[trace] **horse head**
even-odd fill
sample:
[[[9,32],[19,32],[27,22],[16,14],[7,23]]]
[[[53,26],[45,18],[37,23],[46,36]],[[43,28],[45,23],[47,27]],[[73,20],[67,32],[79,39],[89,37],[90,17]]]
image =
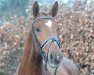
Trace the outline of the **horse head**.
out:
[[[33,6],[33,11],[34,19],[32,25],[32,33],[34,41],[36,41],[36,43],[39,48],[39,50],[36,50],[36,53],[41,55],[43,59],[46,63],[50,63],[48,64],[53,67],[57,67],[60,62],[60,61],[62,58],[62,52],[60,50],[60,42],[58,36],[58,27],[56,22],[54,18],[56,15],[58,11],[58,4],[57,0],[52,8],[50,13],[48,14],[43,13],[39,13],[39,6],[37,2],[38,1],[36,1]]]

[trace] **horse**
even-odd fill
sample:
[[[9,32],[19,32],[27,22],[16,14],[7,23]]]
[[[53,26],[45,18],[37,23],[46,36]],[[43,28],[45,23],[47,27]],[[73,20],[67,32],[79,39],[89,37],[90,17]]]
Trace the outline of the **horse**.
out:
[[[33,13],[34,19],[31,26],[26,40],[24,45],[24,49],[21,61],[15,74],[16,75],[80,75],[79,69],[77,67],[71,60],[63,56],[63,55],[60,49],[60,41],[58,37],[58,28],[56,20],[55,22],[55,17],[58,11],[58,2],[56,1],[53,6],[49,14],[44,13],[40,13],[39,10],[39,6],[37,1],[35,1],[35,3],[33,5]]]

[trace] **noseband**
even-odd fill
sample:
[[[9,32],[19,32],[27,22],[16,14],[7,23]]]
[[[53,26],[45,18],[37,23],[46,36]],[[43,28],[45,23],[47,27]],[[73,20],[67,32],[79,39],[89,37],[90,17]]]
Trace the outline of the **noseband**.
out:
[[[60,41],[58,37],[54,36],[47,37],[43,42],[42,44],[41,44],[36,35],[35,32],[34,26],[35,22],[39,21],[38,20],[51,19],[55,21],[55,19],[51,17],[50,18],[48,17],[41,17],[43,18],[38,18],[33,21],[32,26],[32,33],[33,37],[37,44],[40,50],[40,53],[45,62],[45,69],[47,72],[47,67],[48,57],[45,56],[46,52],[45,54],[45,51],[43,51],[44,47],[46,46],[48,42],[56,42],[59,48],[60,48]],[[55,71],[54,75],[56,75],[57,69],[59,67],[53,67],[56,68]],[[45,74],[47,75],[47,73]],[[47,54],[48,54],[48,53],[47,52]]]

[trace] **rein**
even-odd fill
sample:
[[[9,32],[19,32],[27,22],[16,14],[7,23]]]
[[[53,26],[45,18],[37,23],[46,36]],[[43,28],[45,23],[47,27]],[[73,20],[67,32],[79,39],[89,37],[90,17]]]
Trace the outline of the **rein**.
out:
[[[60,48],[60,41],[58,37],[54,36],[47,37],[43,42],[42,44],[40,43],[35,33],[34,25],[36,21],[37,23],[38,20],[47,19],[51,19],[55,21],[55,19],[51,17],[50,18],[48,17],[41,17],[43,18],[38,18],[33,21],[32,26],[32,33],[33,37],[37,43],[38,46],[40,50],[40,53],[42,57],[45,62],[45,66],[46,74],[47,75],[47,69],[48,55],[50,46],[49,45],[47,56],[46,55],[45,51],[43,51],[43,50],[47,44],[47,43],[52,42],[56,42],[59,48]],[[58,66],[57,67],[53,67],[51,66],[49,67],[55,68],[55,72],[54,75],[56,75]],[[34,39],[33,42],[34,44]],[[51,45],[51,44],[50,43],[50,45]],[[34,48],[34,50],[35,50],[35,49]]]

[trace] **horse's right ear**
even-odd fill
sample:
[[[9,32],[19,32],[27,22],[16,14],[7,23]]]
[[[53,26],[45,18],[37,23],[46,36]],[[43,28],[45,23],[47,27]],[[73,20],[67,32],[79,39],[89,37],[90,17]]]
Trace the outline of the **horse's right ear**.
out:
[[[38,17],[37,16],[39,13],[39,6],[36,0],[35,3],[33,5],[33,13],[34,17]]]
[[[57,0],[52,8],[51,12],[50,13],[52,17],[55,17],[58,11],[58,3]]]

